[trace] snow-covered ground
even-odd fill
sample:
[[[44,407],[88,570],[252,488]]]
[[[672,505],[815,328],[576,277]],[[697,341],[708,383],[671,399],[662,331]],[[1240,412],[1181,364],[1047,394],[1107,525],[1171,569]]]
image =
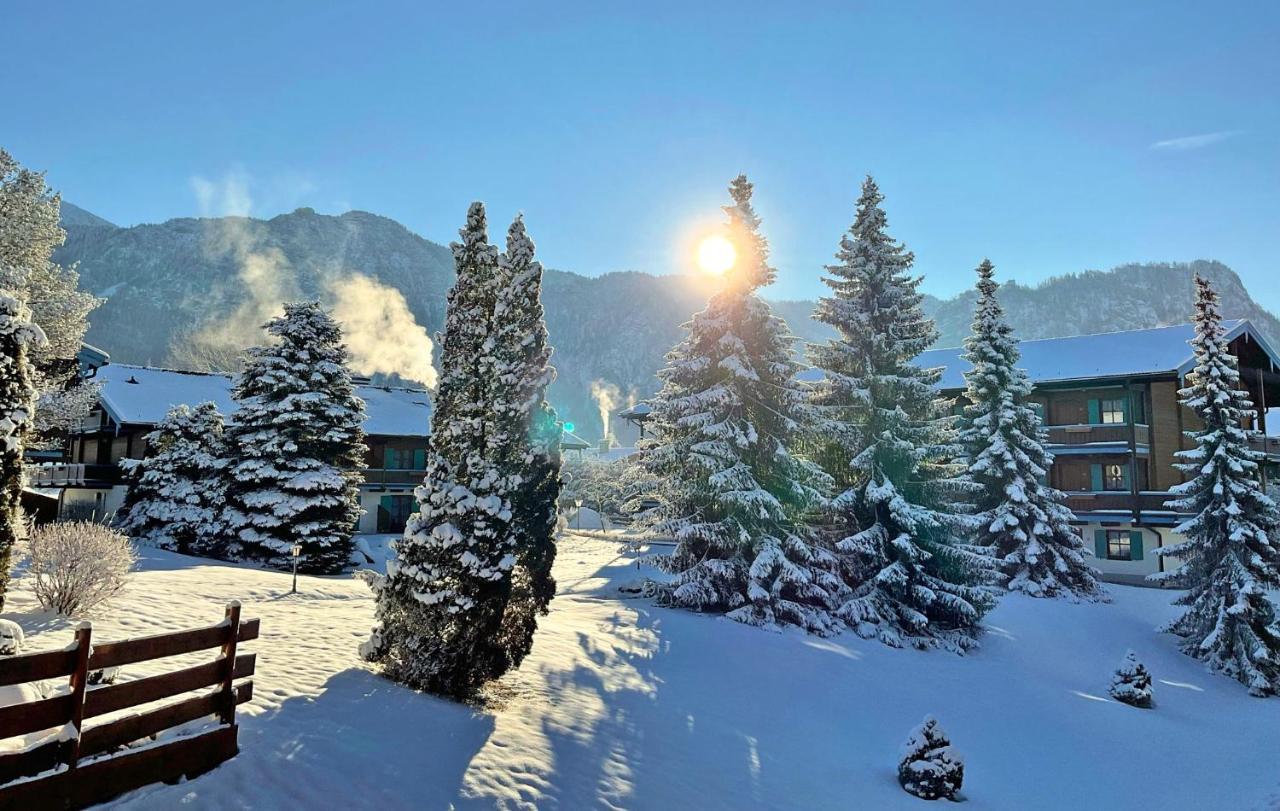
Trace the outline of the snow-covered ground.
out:
[[[900,744],[927,712],[935,714],[967,759],[964,797],[968,808],[1280,808],[1280,699],[1259,700],[1176,651],[1173,639],[1153,631],[1172,611],[1169,592],[1115,586],[1111,605],[1074,605],[1009,596],[991,616],[983,649],[968,657],[890,649],[849,635],[829,641],[794,633],[776,634],[708,616],[663,609],[617,590],[643,575],[635,554],[610,541],[569,534],[562,541],[556,567],[560,591],[523,668],[502,680],[493,709],[482,711],[418,694],[382,680],[358,660],[355,650],[372,621],[372,602],[364,585],[345,579],[301,577],[298,595],[289,595],[290,576],[147,550],[127,592],[95,624],[95,638],[113,639],[212,623],[230,598],[243,601],[246,615],[262,617],[262,637],[245,648],[259,652],[254,702],[241,708],[241,755],[211,773],[181,785],[148,787],[114,804],[129,809],[449,808],[822,809],[929,807],[899,790],[894,773]],[[1109,675],[1133,646],[1156,678],[1156,709],[1143,711],[1107,699]],[[35,601],[20,578],[4,615],[24,625],[33,647],[55,647],[70,641],[70,623],[34,613]]]

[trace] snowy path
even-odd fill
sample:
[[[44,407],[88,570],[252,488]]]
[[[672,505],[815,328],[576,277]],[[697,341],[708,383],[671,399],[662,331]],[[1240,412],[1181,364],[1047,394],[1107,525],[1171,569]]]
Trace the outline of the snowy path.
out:
[[[611,542],[572,536],[563,540],[556,570],[561,588],[523,669],[503,680],[504,708],[488,714],[404,690],[373,675],[354,653],[372,619],[372,602],[362,584],[342,579],[300,578],[302,595],[288,596],[289,576],[151,551],[113,613],[95,620],[95,636],[110,639],[213,622],[227,599],[236,598],[263,620],[255,698],[242,718],[241,755],[210,774],[182,785],[150,787],[114,804],[129,809],[442,808],[819,809],[927,807],[899,790],[894,775],[898,746],[925,713],[935,713],[967,758],[967,808],[1280,808],[1280,700],[1253,700],[1235,683],[1208,674],[1152,628],[1171,612],[1168,592],[1115,587],[1113,605],[1064,605],[1011,596],[990,618],[988,639],[974,657],[892,650],[852,637],[829,640],[760,631],[721,619],[656,608],[646,600],[621,598],[616,586],[637,576],[633,557]],[[1105,699],[1109,675],[1130,645],[1137,649],[1156,678],[1157,710],[1139,711]],[[67,623],[29,614],[34,602],[21,581],[5,615],[23,623],[41,648],[65,643]]]

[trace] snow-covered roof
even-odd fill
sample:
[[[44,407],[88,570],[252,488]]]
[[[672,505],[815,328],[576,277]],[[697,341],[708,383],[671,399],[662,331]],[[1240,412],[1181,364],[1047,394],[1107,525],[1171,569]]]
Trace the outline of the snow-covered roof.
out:
[[[644,418],[648,416],[652,413],[652,409],[649,403],[645,402],[640,402],[617,413],[617,416],[624,419],[631,418]]]
[[[1021,356],[1018,366],[1026,370],[1033,383],[1055,382],[1177,373],[1182,376],[1193,368],[1194,362],[1190,341],[1194,336],[1194,326],[1189,323],[1175,326],[1048,339],[1022,341],[1018,344]],[[915,361],[918,366],[927,368],[944,367],[940,388],[945,390],[960,389],[965,387],[963,375],[971,366],[960,357],[966,351],[960,347],[925,351]],[[1280,359],[1247,320],[1228,320],[1223,323],[1229,341],[1246,333],[1280,366]]]
[[[233,383],[230,375],[199,373],[123,364],[108,364],[98,369],[93,380],[102,384],[99,403],[119,423],[154,425],[161,421],[169,409],[178,404],[193,405],[211,400],[225,415],[232,416],[237,408],[230,395]],[[429,392],[418,389],[384,387],[358,383],[357,392],[366,402],[365,432],[376,435],[424,437],[429,435],[431,409]]]
[[[562,449],[584,449],[593,447],[593,443],[588,442],[569,430],[562,431],[561,444]]]

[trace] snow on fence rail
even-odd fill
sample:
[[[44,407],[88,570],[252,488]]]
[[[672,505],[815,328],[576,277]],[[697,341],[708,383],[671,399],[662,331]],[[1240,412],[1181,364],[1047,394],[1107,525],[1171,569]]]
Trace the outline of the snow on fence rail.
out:
[[[235,707],[252,699],[253,681],[243,681],[254,674],[256,654],[237,654],[237,643],[259,638],[259,619],[241,620],[239,603],[230,603],[223,622],[203,628],[94,645],[90,623],[81,624],[74,644],[64,649],[0,658],[0,687],[69,676],[69,689],[49,697],[0,707],[0,740],[47,731],[45,738],[20,751],[0,754],[0,808],[66,809],[86,807],[154,782],[169,782],[209,770],[238,753]],[[113,684],[90,687],[88,681],[93,671],[206,650],[219,647],[221,655],[211,662]],[[125,745],[215,714],[220,723],[212,730],[127,749]],[[86,726],[86,720],[210,687],[215,689],[180,701]]]

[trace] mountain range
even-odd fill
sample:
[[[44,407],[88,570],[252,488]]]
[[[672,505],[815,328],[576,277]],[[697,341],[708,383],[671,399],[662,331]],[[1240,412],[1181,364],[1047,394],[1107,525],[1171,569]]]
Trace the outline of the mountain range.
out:
[[[331,279],[356,271],[402,293],[412,317],[434,334],[442,328],[446,293],[454,277],[450,249],[416,235],[394,220],[357,210],[331,217],[306,208],[265,220],[236,217],[169,220],[165,223],[118,227],[68,203],[62,203],[67,240],[55,256],[56,262],[77,263],[82,287],[106,299],[92,315],[87,341],[108,351],[116,362],[172,364],[179,347],[201,329],[223,329],[259,297],[277,294],[325,299]],[[711,290],[708,279],[626,272],[590,276],[548,269],[543,296],[558,378],[550,393],[553,404],[582,437],[594,440],[603,434],[600,398],[614,412],[630,399],[653,393],[664,355],[682,334],[681,325],[703,305]],[[1020,337],[1037,338],[1158,326],[1189,320],[1192,274],[1198,272],[1213,279],[1222,295],[1225,317],[1250,317],[1269,340],[1280,345],[1280,321],[1252,300],[1236,273],[1216,261],[1134,265],[1057,277],[1034,286],[1006,283],[1001,298]],[[926,297],[925,309],[939,323],[939,346],[957,346],[968,332],[974,296],[969,292],[948,300]],[[833,333],[810,318],[813,301],[778,301],[771,304],[801,340],[821,340]],[[625,443],[630,437],[614,419],[613,429]]]

